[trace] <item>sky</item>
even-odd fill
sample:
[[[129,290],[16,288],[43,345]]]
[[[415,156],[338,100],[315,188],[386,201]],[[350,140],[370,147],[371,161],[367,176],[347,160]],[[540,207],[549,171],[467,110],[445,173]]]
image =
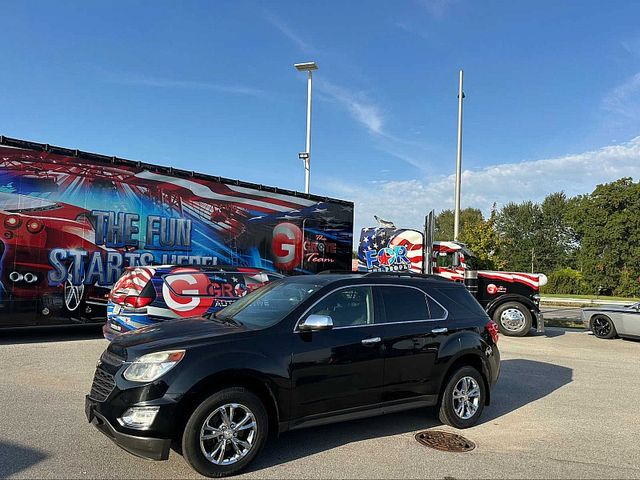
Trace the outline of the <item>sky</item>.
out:
[[[539,201],[554,191],[573,195],[591,192],[597,184],[627,176],[640,178],[640,1],[477,1],[473,0],[335,1],[116,1],[104,2],[3,0],[0,36],[0,134],[13,137],[296,190],[304,190],[304,172],[297,154],[305,149],[306,79],[292,64],[315,60],[320,68],[314,75],[311,193],[355,201],[356,228],[374,224],[374,214],[405,227],[421,228],[426,212],[453,207],[456,148],[458,70],[465,71],[462,206],[490,211],[491,206],[527,200]]]

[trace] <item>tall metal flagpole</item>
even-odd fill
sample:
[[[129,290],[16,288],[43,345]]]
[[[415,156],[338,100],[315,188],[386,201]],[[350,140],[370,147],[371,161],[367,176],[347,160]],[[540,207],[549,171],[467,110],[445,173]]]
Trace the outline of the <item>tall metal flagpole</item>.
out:
[[[460,204],[461,172],[462,150],[462,125],[463,103],[464,94],[463,89],[463,70],[460,70],[459,75],[458,111],[457,149],[456,170],[455,199],[454,222],[454,241],[458,241],[459,233],[460,209]]]

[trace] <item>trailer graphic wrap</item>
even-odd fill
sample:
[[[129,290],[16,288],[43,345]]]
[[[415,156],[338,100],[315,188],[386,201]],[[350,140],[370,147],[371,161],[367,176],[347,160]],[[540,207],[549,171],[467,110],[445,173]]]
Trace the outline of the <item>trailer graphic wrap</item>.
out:
[[[170,264],[202,266],[229,265],[254,267],[286,273],[310,273],[328,269],[349,270],[352,239],[353,207],[351,203],[282,192],[265,187],[90,154],[74,156],[59,153],[62,149],[17,148],[13,146],[0,146],[0,307],[6,315],[0,315],[0,326],[41,323],[59,323],[62,318],[76,321],[103,320],[105,295],[127,266]]]

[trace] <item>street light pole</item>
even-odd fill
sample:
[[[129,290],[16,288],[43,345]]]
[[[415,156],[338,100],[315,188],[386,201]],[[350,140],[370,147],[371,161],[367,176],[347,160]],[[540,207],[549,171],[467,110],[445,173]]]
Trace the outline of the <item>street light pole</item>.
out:
[[[310,69],[308,72],[308,88],[307,109],[306,132],[306,152],[310,155],[304,160],[305,176],[305,193],[309,194],[310,184],[310,163],[311,141],[311,126],[312,104],[312,72]]]
[[[458,111],[457,149],[456,170],[455,199],[454,222],[454,241],[458,241],[459,233],[461,185],[461,172],[462,150],[462,125],[463,103],[464,96],[463,87],[463,70],[460,70],[459,75]]]
[[[310,184],[310,169],[311,135],[312,96],[312,72],[318,68],[315,62],[308,62],[294,65],[298,71],[307,71],[308,74],[307,87],[308,92],[307,103],[306,134],[306,151],[299,154],[299,158],[304,161],[305,177],[305,193],[309,194]]]

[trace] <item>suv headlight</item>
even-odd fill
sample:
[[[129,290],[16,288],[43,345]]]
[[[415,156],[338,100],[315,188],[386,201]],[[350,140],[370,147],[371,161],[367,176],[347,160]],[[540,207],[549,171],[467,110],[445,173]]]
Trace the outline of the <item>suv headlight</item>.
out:
[[[185,350],[171,350],[169,351],[157,352],[144,355],[140,357],[130,364],[124,372],[123,377],[129,381],[142,382],[150,382],[156,380],[170,370],[181,361],[185,354]]]

